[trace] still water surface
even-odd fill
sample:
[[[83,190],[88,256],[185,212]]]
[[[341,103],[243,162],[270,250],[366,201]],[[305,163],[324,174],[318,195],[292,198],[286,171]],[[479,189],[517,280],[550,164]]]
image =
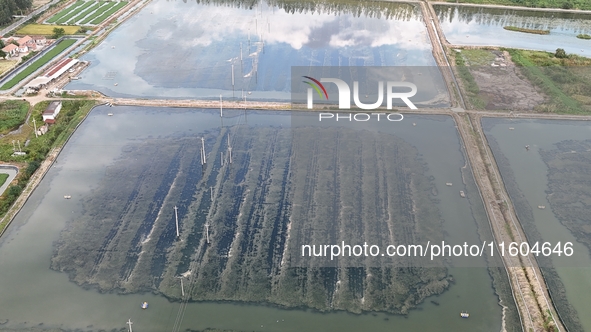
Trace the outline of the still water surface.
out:
[[[131,295],[101,294],[93,290],[86,290],[69,281],[67,275],[49,269],[53,245],[67,221],[75,220],[82,212],[78,207],[81,199],[91,196],[105,174],[106,170],[121,154],[124,146],[149,137],[164,137],[179,133],[198,136],[203,131],[220,126],[219,114],[211,111],[166,108],[102,107],[94,109],[63,150],[55,164],[32,195],[0,242],[0,320],[10,320],[3,328],[58,327],[91,331],[125,328],[125,322],[131,317],[135,331],[171,331],[180,306],[154,294],[135,294]],[[412,310],[407,317],[378,314],[355,315],[344,313],[321,314],[303,310],[286,310],[259,305],[224,303],[188,303],[181,330],[212,328],[254,331],[442,331],[499,331],[501,327],[501,308],[491,286],[491,278],[484,267],[456,267],[449,270],[456,282],[449,290],[437,297],[428,298],[418,310]],[[365,128],[386,131],[397,135],[416,147],[429,168],[429,175],[433,175],[439,193],[437,197],[448,242],[479,241],[469,202],[457,193],[463,189],[468,196],[479,194],[463,187],[460,169],[465,164],[458,135],[451,118],[442,116],[408,116],[402,122]],[[253,113],[248,114],[248,125],[290,125],[290,113]],[[470,319],[461,319],[458,313],[464,310],[470,311]],[[141,301],[149,301],[150,309],[143,311],[140,307]],[[224,125],[232,125],[236,118],[224,119]],[[445,182],[454,182],[454,187],[446,187]],[[65,200],[63,195],[71,195],[73,199]],[[111,111],[115,116],[106,116]]]
[[[503,155],[508,159],[516,184],[510,183],[506,185],[517,185],[525,197],[533,213],[536,227],[544,241],[548,241],[552,243],[563,242],[572,242],[575,254],[571,257],[552,257],[558,274],[566,289],[568,301],[577,310],[580,321],[585,331],[591,331],[591,317],[588,313],[591,306],[591,261],[588,248],[577,242],[575,238],[566,227],[561,224],[550,208],[542,210],[537,208],[538,205],[551,206],[547,199],[548,190],[548,168],[538,152],[542,149],[556,149],[555,144],[567,140],[588,140],[591,136],[591,126],[586,121],[521,120],[499,119],[483,119],[486,135],[496,140],[499,146],[499,150],[493,150],[495,156]],[[530,145],[530,150],[526,152],[525,145]],[[515,130],[509,130],[510,126]]]
[[[310,3],[296,3],[280,8],[259,2],[238,7],[239,3],[203,4],[154,0],[110,34],[102,43],[81,58],[92,63],[81,75],[82,79],[67,84],[67,89],[96,89],[110,96],[162,97],[171,98],[219,98],[220,94],[225,98],[243,99],[290,100],[290,66],[431,66],[435,65],[419,6],[402,3],[369,3],[353,6],[355,11],[326,8],[309,9]]]
[[[453,45],[497,46],[554,52],[558,48],[563,48],[568,53],[572,53],[587,57],[591,56],[591,41],[576,38],[577,35],[582,33],[591,34],[591,14],[558,13],[509,9],[483,8],[468,6],[436,5],[434,7],[439,18],[441,26],[448,41]],[[550,30],[550,34],[542,35],[504,30],[504,26],[514,26],[522,28],[542,30]]]

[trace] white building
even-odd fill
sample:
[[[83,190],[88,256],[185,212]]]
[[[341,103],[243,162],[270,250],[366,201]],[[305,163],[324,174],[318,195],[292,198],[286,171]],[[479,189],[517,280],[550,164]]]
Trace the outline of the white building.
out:
[[[59,101],[52,101],[45,110],[42,115],[43,117],[44,122],[48,124],[53,124],[62,107],[62,103]]]

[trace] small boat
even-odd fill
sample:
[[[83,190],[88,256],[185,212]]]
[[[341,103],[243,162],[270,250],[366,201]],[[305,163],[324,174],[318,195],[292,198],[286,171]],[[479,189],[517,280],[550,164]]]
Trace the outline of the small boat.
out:
[[[528,145],[526,145],[525,148],[527,150],[529,150],[530,146]]]
[[[113,113],[108,113],[108,116],[113,116]]]
[[[71,199],[71,196],[69,195],[64,195],[64,198],[67,199]]]
[[[461,191],[459,192],[461,197],[464,198],[466,197],[464,191]]]
[[[141,304],[141,308],[143,309],[147,309],[148,307],[148,302],[144,302]]]
[[[452,186],[452,183],[451,182],[447,182],[446,185],[447,186]]]
[[[461,312],[460,315],[461,318],[469,318],[469,313],[465,312]]]
[[[540,209],[544,209],[547,208],[543,205],[539,205],[538,208]]]
[[[416,123],[413,123],[413,126],[416,126]]]
[[[114,83],[114,86],[118,86],[118,83]]]
[[[509,127],[509,130],[514,130],[514,127]]]

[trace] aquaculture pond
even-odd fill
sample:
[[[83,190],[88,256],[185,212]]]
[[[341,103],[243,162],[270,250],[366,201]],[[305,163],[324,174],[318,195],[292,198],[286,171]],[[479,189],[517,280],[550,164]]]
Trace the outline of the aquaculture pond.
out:
[[[591,128],[588,121],[572,121],[497,119],[485,118],[482,124],[511,199],[515,205],[517,214],[530,242],[545,241],[555,244],[573,242],[573,256],[553,255],[549,259],[540,257],[538,261],[550,289],[555,305],[567,328],[574,331],[591,331],[591,319],[588,314],[591,301],[588,295],[591,291],[591,221],[589,217],[591,209],[590,173],[591,157]]]
[[[563,48],[566,52],[586,56],[591,56],[591,41],[577,38],[578,34],[591,34],[591,15],[580,13],[558,13],[547,11],[537,11],[446,5],[436,5],[434,7],[447,40],[454,45],[497,46],[512,48],[528,49],[555,52],[557,48]],[[545,35],[506,30],[508,26],[534,30],[549,30],[549,34]]]
[[[110,34],[102,43],[80,58],[92,63],[81,75],[81,79],[67,84],[66,89],[91,89],[100,91],[110,96],[120,96],[182,98],[207,98],[244,99],[290,100],[290,66],[436,66],[418,4],[375,2],[335,4],[320,4],[309,2],[268,2],[214,1],[207,4],[193,2],[173,2],[162,0],[154,0]]]
[[[422,242],[429,239],[460,243],[478,243],[491,237],[487,219],[461,148],[453,119],[445,116],[406,116],[402,122],[367,122],[363,124],[317,126],[316,115],[228,110],[221,119],[218,112],[192,109],[113,107],[102,106],[95,108],[74,135],[0,241],[0,298],[2,329],[107,331],[124,329],[130,317],[134,330],[155,332],[215,329],[237,331],[390,331],[394,329],[413,331],[440,331],[442,324],[454,331],[500,331],[503,314],[509,331],[520,330],[505,271],[494,261],[487,262],[484,258],[451,260],[434,267],[401,268],[384,260],[344,261],[333,264],[297,258],[301,242],[322,243],[341,241],[357,243]],[[470,311],[470,319],[461,319],[459,312]],[[178,216],[179,237],[176,232],[175,205]],[[146,311],[139,307],[143,301],[150,303]]]

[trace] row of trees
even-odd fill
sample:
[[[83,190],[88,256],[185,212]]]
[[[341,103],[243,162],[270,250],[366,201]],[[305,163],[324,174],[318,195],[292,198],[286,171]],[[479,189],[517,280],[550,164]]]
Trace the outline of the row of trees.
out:
[[[32,0],[0,0],[0,25],[4,25],[9,24],[12,20],[14,15],[21,15],[32,6]]]

